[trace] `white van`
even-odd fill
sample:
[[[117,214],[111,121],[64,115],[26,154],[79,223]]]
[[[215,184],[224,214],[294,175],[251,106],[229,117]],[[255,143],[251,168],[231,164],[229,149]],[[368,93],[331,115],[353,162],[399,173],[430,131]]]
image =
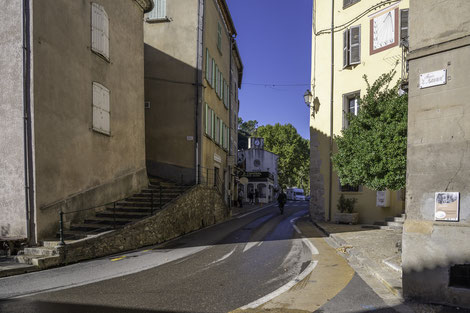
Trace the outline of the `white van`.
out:
[[[287,198],[288,200],[301,201],[305,201],[305,199],[304,190],[299,188],[288,188],[286,192]]]

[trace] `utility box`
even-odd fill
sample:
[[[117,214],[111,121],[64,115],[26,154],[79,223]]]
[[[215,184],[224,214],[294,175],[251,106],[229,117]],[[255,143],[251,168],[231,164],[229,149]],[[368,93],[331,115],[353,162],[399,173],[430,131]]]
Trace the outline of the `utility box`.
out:
[[[379,207],[390,207],[390,191],[388,190],[384,190],[386,191],[377,191],[376,200],[376,206]]]

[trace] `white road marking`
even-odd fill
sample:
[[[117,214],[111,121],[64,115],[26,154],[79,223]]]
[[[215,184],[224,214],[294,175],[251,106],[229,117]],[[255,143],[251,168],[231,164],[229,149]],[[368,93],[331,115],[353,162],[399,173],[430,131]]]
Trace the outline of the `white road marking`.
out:
[[[212,262],[212,263],[209,264],[214,264],[222,261],[226,259],[232,255],[237,247],[234,247],[230,252],[224,255],[224,256],[217,260]]]
[[[240,308],[241,310],[251,309],[255,308],[269,301],[287,291],[297,284],[297,283],[301,281],[311,273],[317,265],[318,261],[314,260],[316,261],[311,262],[309,266],[301,273],[292,280],[278,289],[267,295]]]
[[[244,249],[243,252],[243,253],[256,246],[260,246],[263,242],[257,241],[255,242],[250,242],[246,244]]]
[[[306,269],[290,281],[276,290],[267,295],[244,306],[240,308],[242,310],[253,309],[262,305],[278,296],[287,291],[297,284],[297,283],[301,281],[311,273],[314,269],[318,263],[318,260],[313,260]],[[318,255],[319,253],[317,249],[307,238],[303,238],[302,240],[306,245],[309,249],[313,255]],[[295,225],[295,221],[301,217],[297,217],[290,220],[291,223],[296,231],[301,234],[300,229]]]
[[[240,216],[236,216],[237,219],[239,219],[249,215],[257,212],[264,209],[274,206],[274,204],[270,204],[272,205],[264,206],[256,210],[252,211],[251,211]]]

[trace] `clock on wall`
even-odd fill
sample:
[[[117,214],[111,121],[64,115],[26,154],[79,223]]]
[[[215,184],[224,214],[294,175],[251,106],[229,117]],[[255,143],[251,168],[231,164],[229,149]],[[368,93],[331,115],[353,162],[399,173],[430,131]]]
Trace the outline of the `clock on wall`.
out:
[[[259,139],[255,139],[254,144],[254,145],[258,147],[260,144],[260,143]]]
[[[398,35],[398,8],[396,7],[394,8],[388,8],[372,16],[370,22],[370,54],[374,54],[385,50],[395,46],[399,44]]]

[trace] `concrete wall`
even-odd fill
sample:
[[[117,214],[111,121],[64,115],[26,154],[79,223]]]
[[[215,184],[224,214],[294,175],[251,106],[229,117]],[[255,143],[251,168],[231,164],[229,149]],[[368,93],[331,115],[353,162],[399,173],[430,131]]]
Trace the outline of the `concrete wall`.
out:
[[[330,143],[331,65],[331,34],[316,35],[312,32],[312,51],[311,88],[314,98],[317,97],[319,105],[318,111],[310,111],[310,140],[311,144],[310,163],[310,176],[311,192],[310,211],[313,217],[326,220],[330,217],[329,208],[329,166],[330,162],[329,147]],[[334,33],[334,63],[333,130],[333,136],[340,135],[343,127],[343,95],[359,91],[361,97],[365,95],[367,85],[362,76],[367,75],[369,82],[375,81],[381,74],[386,73],[395,68],[397,71],[396,80],[400,78],[400,64],[402,50],[398,45],[378,53],[370,54],[370,15],[365,15],[350,26],[361,25],[361,63],[343,69],[343,32]],[[359,192],[344,194],[348,197],[357,198],[356,211],[360,213],[360,222],[369,223],[402,213],[404,205],[399,193],[391,192],[391,208],[382,208],[376,207],[376,192],[364,188]],[[343,9],[343,0],[334,0],[335,10],[334,25],[342,25],[378,3],[374,0],[363,0],[349,7]],[[331,28],[331,1],[322,1],[314,0],[313,29],[317,32]],[[333,172],[332,179],[331,218],[336,211],[336,205],[341,194],[338,176]],[[408,8],[409,0],[404,0],[399,3],[398,9]],[[383,6],[370,12],[371,15],[385,8]]]
[[[150,109],[145,110],[146,132],[146,156],[149,174],[180,181],[182,176],[185,183],[195,182],[195,160],[196,152],[195,147],[196,131],[197,81],[197,54],[198,0],[174,0],[166,2],[168,20],[159,22],[144,22],[145,56],[145,101],[150,101]],[[192,136],[193,140],[188,140],[187,136]]]
[[[22,5],[21,1],[1,1],[0,6],[0,67],[1,71],[0,80],[0,148],[0,196],[0,237],[4,238],[19,237],[27,237],[25,194],[24,133],[23,104],[23,60]]]
[[[72,1],[62,0],[43,0],[33,5],[34,85],[35,143],[36,147],[37,219],[39,239],[52,235],[57,229],[57,209],[71,210],[84,209],[122,198],[137,191],[147,183],[145,168],[144,116],[144,77],[142,8],[133,0],[98,0],[94,2],[103,5],[109,17],[110,57],[109,61],[91,51],[91,2],[83,0]],[[107,136],[92,130],[92,82],[99,82],[110,90],[110,123],[111,135]]]
[[[202,228],[224,221],[230,217],[230,211],[225,205],[222,199],[213,187],[207,187],[199,185],[172,202],[170,206],[155,214],[154,216],[127,226],[114,232],[104,234],[94,238],[76,242],[66,246],[65,263],[72,263],[77,261],[99,257],[164,242]]]
[[[405,297],[428,302],[451,304],[470,308],[470,288],[449,287],[449,269],[453,264],[470,264],[470,183],[468,178],[470,173],[469,145],[470,141],[470,114],[468,81],[470,44],[467,38],[456,40],[450,45],[445,43],[457,35],[470,35],[468,20],[470,5],[467,1],[434,1],[427,1],[425,6],[421,1],[411,1],[411,36],[409,78],[408,142],[407,173],[406,218],[403,235],[403,291]],[[435,201],[435,193],[444,191],[460,192],[460,218],[458,222],[434,221]],[[447,84],[423,89],[419,89],[419,74],[447,69]]]

